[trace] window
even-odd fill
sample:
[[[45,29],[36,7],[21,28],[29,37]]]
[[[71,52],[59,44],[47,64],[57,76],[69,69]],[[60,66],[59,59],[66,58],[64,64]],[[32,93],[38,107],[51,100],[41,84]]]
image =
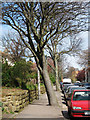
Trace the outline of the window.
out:
[[[73,100],[90,100],[90,91],[77,91],[74,93]]]

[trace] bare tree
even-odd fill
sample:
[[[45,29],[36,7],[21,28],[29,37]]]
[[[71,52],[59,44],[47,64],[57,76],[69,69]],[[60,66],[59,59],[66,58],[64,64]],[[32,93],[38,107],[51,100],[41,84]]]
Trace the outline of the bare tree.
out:
[[[49,76],[47,70],[45,58],[44,54],[44,50],[45,46],[49,40],[57,34],[64,33],[66,33],[66,34],[69,33],[74,30],[75,31],[77,25],[75,25],[75,21],[76,21],[80,20],[81,23],[80,17],[77,15],[80,15],[82,13],[84,16],[85,12],[85,8],[86,8],[85,4],[76,2],[77,3],[63,3],[41,2],[23,2],[21,3],[17,2],[13,3],[13,2],[11,3],[3,3],[2,6],[2,13],[3,23],[8,25],[12,27],[13,29],[17,31],[21,38],[23,42],[26,46],[32,53],[34,57],[37,64],[37,66],[41,74],[44,81],[45,86],[48,98],[49,104],[52,105],[57,105],[57,101],[53,90]],[[83,27],[85,27],[84,23],[81,24],[83,25],[78,24],[78,27],[81,27],[83,30]],[[65,24],[69,22],[73,21],[73,24]],[[81,30],[79,29],[78,29],[79,31]],[[83,19],[82,20],[83,22]],[[85,22],[85,19],[84,20]],[[70,29],[71,28],[73,29]]]
[[[4,49],[10,56],[13,62],[15,62],[20,61],[24,56],[24,58],[27,57],[32,57],[29,51],[29,54],[27,48],[25,45],[25,43],[24,45],[18,34],[14,32],[9,32],[9,33],[4,35],[2,38],[2,44],[4,48]]]
[[[64,24],[61,18],[60,26],[61,25],[60,29],[59,34],[55,34],[54,37],[51,38],[49,44],[48,42],[47,46],[49,50],[49,52],[51,56],[54,61],[55,68],[56,78],[56,90],[59,90],[60,86],[59,88],[58,78],[59,80],[58,73],[59,75],[58,66],[58,60],[62,59],[59,57],[65,54],[72,55],[74,55],[80,52],[81,48],[82,39],[76,37],[78,33],[82,32],[83,31],[87,31],[87,28],[86,19],[84,15],[88,15],[84,13],[87,11],[82,11],[86,9],[83,9],[84,7],[82,3],[81,7],[82,5],[83,7],[78,8],[78,7],[75,3],[71,3],[73,4],[71,5],[67,6],[71,8],[71,6],[72,6],[72,10],[69,9],[67,14],[66,14],[66,18],[63,18],[63,20],[65,20]],[[66,13],[65,11],[67,11],[67,7],[66,5],[65,9],[64,13]],[[72,13],[73,11],[73,15]],[[63,17],[62,15],[61,17]],[[83,24],[83,28],[82,26]]]
[[[62,64],[62,56],[65,54],[71,55],[75,55],[75,54],[79,53],[79,52],[81,48],[82,39],[81,38],[77,39],[76,36],[75,36],[71,38],[70,36],[70,39],[67,38],[68,39],[65,45],[65,39],[66,41],[65,37],[66,38],[63,33],[61,34],[63,34],[63,38],[59,36],[62,36],[60,35],[55,36],[51,39],[51,43],[48,43],[47,46],[49,48],[49,52],[51,56],[54,61],[55,68],[56,78],[56,90],[59,90],[60,86],[59,88],[59,84],[58,80],[59,82],[59,77],[58,64],[61,64],[60,68],[61,67],[63,67]],[[61,70],[61,77],[62,75],[62,68]],[[69,37],[69,34],[68,35]]]
[[[88,50],[82,50],[79,54],[78,56],[79,58],[77,62],[79,64],[83,67],[87,67],[85,66],[88,65],[88,59],[89,61],[88,56]]]

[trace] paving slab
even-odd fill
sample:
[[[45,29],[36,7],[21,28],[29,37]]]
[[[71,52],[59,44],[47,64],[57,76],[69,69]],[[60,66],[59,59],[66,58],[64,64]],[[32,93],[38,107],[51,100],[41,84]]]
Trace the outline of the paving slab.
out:
[[[48,103],[47,96],[48,95],[44,94],[40,96],[40,100],[35,100],[31,105],[30,103],[27,107],[26,106],[24,110],[14,117],[17,118],[58,118],[62,117],[62,114],[59,106],[55,107],[53,106],[49,106]]]

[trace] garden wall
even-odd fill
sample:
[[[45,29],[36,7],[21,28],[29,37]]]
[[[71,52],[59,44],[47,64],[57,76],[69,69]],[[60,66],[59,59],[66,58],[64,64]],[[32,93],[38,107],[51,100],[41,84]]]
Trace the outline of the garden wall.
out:
[[[38,90],[36,89],[28,91],[28,90],[14,89],[9,90],[11,89],[4,89],[2,92],[2,101],[4,110],[8,112],[18,112],[19,111],[34,100],[38,98]],[[45,93],[45,89],[44,86],[41,86],[41,94]]]

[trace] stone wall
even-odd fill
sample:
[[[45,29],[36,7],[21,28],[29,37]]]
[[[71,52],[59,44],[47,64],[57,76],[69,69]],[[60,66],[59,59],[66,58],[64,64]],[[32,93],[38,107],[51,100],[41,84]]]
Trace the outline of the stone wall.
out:
[[[23,90],[19,89],[21,90],[17,89],[19,90],[6,90],[6,93],[4,89],[4,92],[2,92],[2,101],[4,110],[6,110],[8,112],[18,112],[19,111],[34,100],[38,98],[38,90],[36,89],[28,91],[29,90]],[[45,93],[45,89],[42,85],[41,88],[41,94]]]

